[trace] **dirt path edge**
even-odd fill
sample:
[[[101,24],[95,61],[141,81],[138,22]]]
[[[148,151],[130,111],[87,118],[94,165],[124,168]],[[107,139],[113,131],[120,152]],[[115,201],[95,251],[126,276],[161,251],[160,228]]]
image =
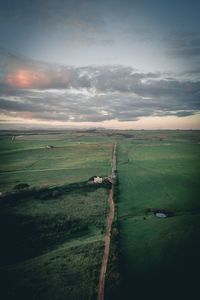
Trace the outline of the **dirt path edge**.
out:
[[[116,167],[116,149],[117,145],[115,144],[113,145],[112,156],[112,172],[111,176],[112,180],[112,184],[111,189],[109,195],[109,202],[110,208],[107,223],[107,228],[106,228],[104,252],[102,262],[99,279],[98,293],[97,300],[104,300],[105,280],[106,273],[109,255],[110,247],[110,238],[113,220],[114,220],[115,210],[115,206],[113,197],[114,191],[115,179],[116,173],[115,175]]]

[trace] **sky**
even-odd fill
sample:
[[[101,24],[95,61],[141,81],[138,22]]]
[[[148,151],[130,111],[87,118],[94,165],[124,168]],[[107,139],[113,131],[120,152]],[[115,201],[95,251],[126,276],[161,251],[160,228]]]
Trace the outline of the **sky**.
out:
[[[198,0],[187,1],[183,0],[103,0],[99,1],[93,0],[5,0],[0,0],[0,129],[41,127],[48,128],[92,128],[96,127],[130,129],[200,129],[200,20],[199,16],[200,4]]]

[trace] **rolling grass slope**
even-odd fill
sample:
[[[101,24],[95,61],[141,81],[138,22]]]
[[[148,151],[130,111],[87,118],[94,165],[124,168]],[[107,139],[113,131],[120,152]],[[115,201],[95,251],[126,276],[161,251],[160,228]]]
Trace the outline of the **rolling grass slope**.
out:
[[[85,189],[80,189],[72,191],[55,198],[47,199],[41,199],[37,197],[22,198],[16,201],[9,200],[1,202],[0,219],[0,231],[1,241],[0,256],[1,266],[0,270],[2,287],[0,291],[0,298],[5,299],[52,299],[87,299],[94,299],[96,295],[99,273],[103,251],[104,228],[106,224],[108,191],[103,188],[96,189],[92,187]]]

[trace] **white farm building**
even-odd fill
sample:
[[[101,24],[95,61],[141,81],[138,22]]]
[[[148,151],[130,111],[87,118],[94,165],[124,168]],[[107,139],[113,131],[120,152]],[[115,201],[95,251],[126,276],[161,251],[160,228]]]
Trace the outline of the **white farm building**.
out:
[[[95,176],[94,179],[94,183],[102,183],[103,182],[103,178],[98,176]]]

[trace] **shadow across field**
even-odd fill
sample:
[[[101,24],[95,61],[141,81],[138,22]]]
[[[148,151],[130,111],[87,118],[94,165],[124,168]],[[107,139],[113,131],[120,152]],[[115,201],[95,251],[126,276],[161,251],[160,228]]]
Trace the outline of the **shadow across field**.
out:
[[[3,277],[3,288],[0,292],[3,299],[16,299],[16,297],[22,299],[50,299],[54,294],[53,299],[65,299],[67,294],[69,299],[94,299],[96,294],[99,273],[103,249],[103,239],[106,225],[108,193],[109,186],[108,182],[102,185],[96,184],[89,184],[85,182],[50,188],[26,188],[21,190],[4,193],[1,197],[0,206],[0,234],[1,238],[0,257],[0,272]],[[74,287],[79,284],[78,290]]]

